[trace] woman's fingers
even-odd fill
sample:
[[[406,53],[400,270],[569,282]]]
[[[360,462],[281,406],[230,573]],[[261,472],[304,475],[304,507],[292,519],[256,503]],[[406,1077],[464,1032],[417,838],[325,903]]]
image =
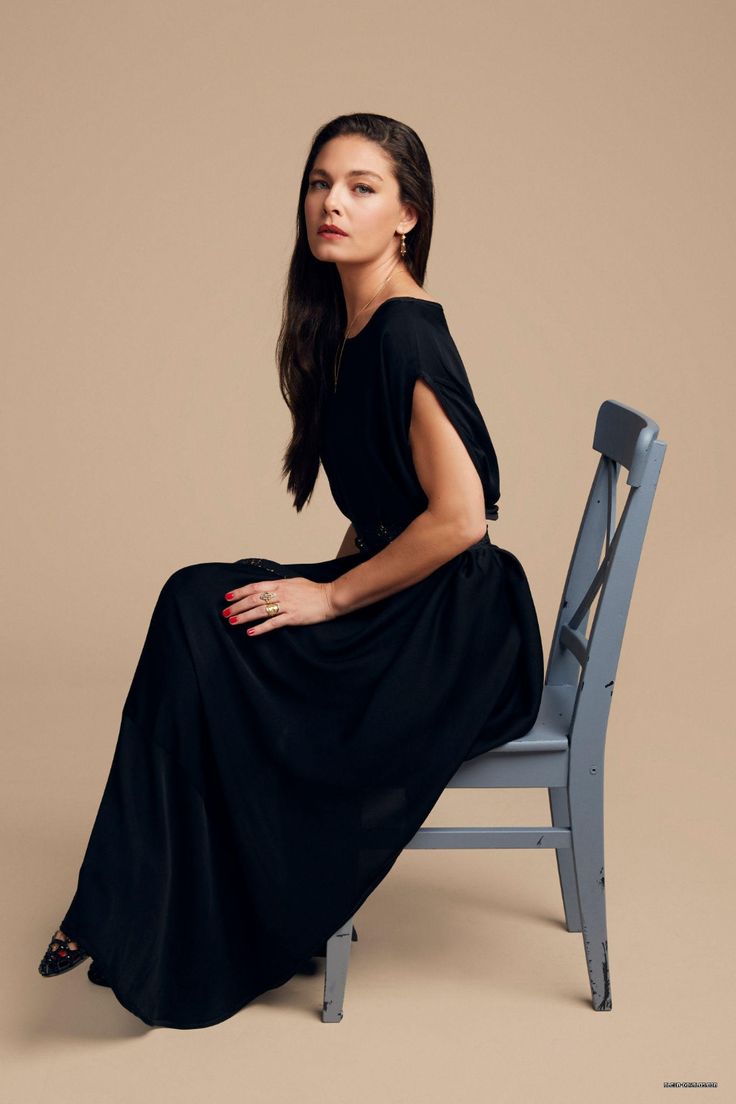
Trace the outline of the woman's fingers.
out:
[[[269,601],[278,602],[279,598],[278,592],[272,589],[273,585],[270,581],[268,582],[248,584],[247,586],[228,592],[232,600],[229,605],[222,610],[222,616],[228,620],[230,624],[236,625],[259,618],[268,616],[265,610],[266,601],[260,597],[263,593],[275,594],[275,597]]]
[[[222,614],[232,625],[245,625],[263,617],[267,618],[267,625],[274,622],[279,615],[269,616],[266,612],[267,601],[259,595],[266,594],[272,594],[276,597],[269,598],[267,602],[282,602],[282,597],[274,587],[273,579],[262,583],[249,583],[245,586],[236,587],[234,591],[228,591],[225,596],[232,599],[231,603],[223,609]]]
[[[246,630],[247,635],[251,636],[258,635],[273,630],[291,622],[283,615],[279,614],[268,618],[260,624],[249,627]]]
[[[269,615],[265,608],[266,603],[261,599],[253,606],[251,597],[251,605],[245,605],[248,599],[242,600],[228,609],[228,621],[232,626],[247,625],[254,620],[267,619],[261,624],[246,628],[248,635],[256,635],[287,623],[284,614]],[[278,602],[279,598],[277,593],[272,602]]]

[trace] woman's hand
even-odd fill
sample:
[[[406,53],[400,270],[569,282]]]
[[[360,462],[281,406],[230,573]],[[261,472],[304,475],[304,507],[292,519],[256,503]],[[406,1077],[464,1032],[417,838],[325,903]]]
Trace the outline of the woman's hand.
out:
[[[231,604],[221,611],[233,627],[243,626],[259,620],[263,623],[247,628],[248,635],[253,636],[289,625],[305,625],[330,620],[339,615],[332,602],[332,583],[320,584],[302,577],[282,579],[273,579],[251,583],[228,592],[225,597]],[[265,604],[274,602],[279,604],[279,613],[270,617],[265,611]],[[266,593],[275,597],[265,600],[260,596]]]

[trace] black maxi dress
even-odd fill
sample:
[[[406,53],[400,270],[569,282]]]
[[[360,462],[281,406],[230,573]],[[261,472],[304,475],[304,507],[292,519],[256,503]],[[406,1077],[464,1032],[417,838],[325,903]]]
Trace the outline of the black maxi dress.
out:
[[[433,389],[477,467],[484,489],[487,518],[495,518],[500,487],[496,455],[440,304],[403,295],[384,301],[344,348],[336,393],[326,379],[321,402],[320,455],[335,502],[359,534],[355,554],[321,562],[285,564],[263,557],[188,565],[176,570],[162,585],[123,709],[112,763],[62,930],[89,951],[123,1006],[151,1027],[196,1028],[221,1023],[259,995],[288,981],[357,910],[390,870],[464,760],[526,734],[537,718],[543,683],[543,655],[536,612],[524,570],[515,556],[484,537],[422,580],[385,598],[327,622],[281,628],[253,638],[222,616],[226,591],[256,581],[277,592],[280,578],[334,579],[382,549],[428,504],[412,464],[408,435],[414,382],[421,377]]]

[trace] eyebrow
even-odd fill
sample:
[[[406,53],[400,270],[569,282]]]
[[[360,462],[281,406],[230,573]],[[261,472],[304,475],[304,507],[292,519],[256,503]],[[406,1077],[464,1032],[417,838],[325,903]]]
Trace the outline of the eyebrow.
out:
[[[360,176],[370,176],[382,181],[383,179],[380,175],[369,170],[352,170],[345,174],[349,177]],[[325,170],[318,168],[314,168],[311,173],[327,177],[329,175]]]

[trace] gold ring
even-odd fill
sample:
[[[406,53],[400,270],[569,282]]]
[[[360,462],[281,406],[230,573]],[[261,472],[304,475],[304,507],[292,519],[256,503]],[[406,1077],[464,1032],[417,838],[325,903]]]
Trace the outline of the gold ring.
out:
[[[266,602],[270,602],[276,599],[277,596],[274,592],[266,591],[259,594],[259,598]]]
[[[279,613],[279,603],[277,602],[266,604],[264,608],[266,613],[269,617],[273,617]]]

